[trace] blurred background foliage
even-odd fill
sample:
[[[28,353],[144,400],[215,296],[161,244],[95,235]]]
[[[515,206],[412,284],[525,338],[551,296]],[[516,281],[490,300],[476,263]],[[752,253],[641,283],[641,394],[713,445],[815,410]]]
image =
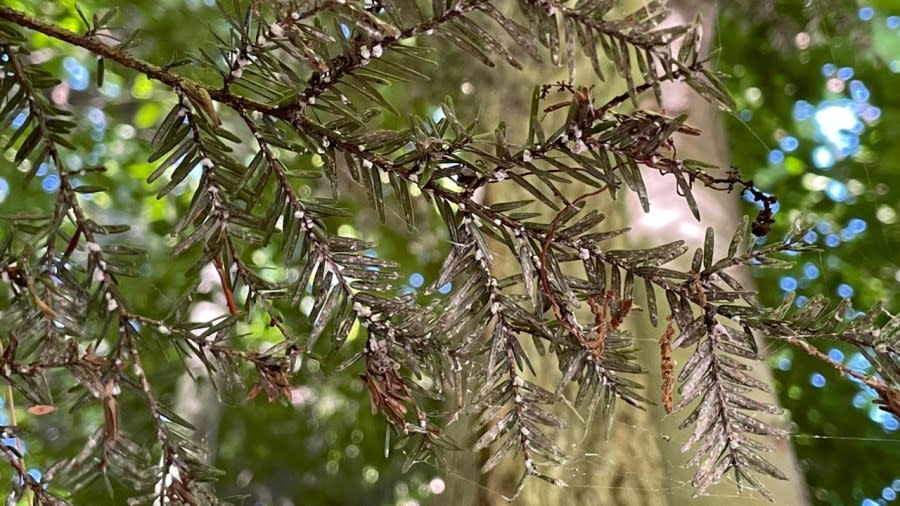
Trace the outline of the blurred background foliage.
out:
[[[739,105],[737,114],[728,120],[732,161],[764,189],[778,196],[781,203],[773,233],[782,235],[799,215],[810,216],[819,223],[806,239],[822,248],[820,252],[796,257],[791,271],[756,271],[757,285],[766,304],[777,304],[789,291],[796,291],[798,307],[815,294],[852,298],[854,311],[862,311],[880,299],[892,313],[900,309],[900,228],[897,224],[900,198],[900,128],[900,96],[895,92],[900,82],[900,3],[893,1],[851,2],[738,2],[721,2],[718,68],[732,77],[729,86]],[[815,504],[874,506],[894,501],[900,493],[899,466],[882,465],[900,459],[900,427],[897,420],[873,405],[874,392],[784,347],[774,346],[770,353],[780,398],[796,424],[795,448]],[[856,351],[822,341],[819,345],[831,358],[859,371],[871,371],[867,358]]]
[[[807,238],[823,251],[799,258],[791,271],[760,271],[756,281],[766,304],[778,304],[788,291],[798,292],[797,305],[816,293],[852,298],[857,311],[881,299],[892,313],[900,310],[900,228],[897,224],[900,198],[900,93],[900,4],[894,0],[864,2],[787,0],[720,2],[715,63],[731,77],[729,85],[740,106],[728,123],[732,162],[780,200],[775,234],[783,234],[798,215],[811,215],[820,223]],[[225,471],[218,487],[222,495],[243,504],[424,504],[445,488],[439,469],[419,465],[404,474],[399,459],[385,458],[385,421],[371,414],[362,384],[353,374],[329,375],[337,364],[308,360],[293,393],[293,403],[269,404],[261,396],[248,401],[242,392],[223,393],[225,407],[217,423],[215,465]],[[151,258],[166,256],[174,240],[168,233],[191,193],[186,185],[174,190],[181,197],[159,200],[145,181],[154,167],[146,162],[152,130],[176,99],[169,89],[113,64],[107,65],[103,87],[96,89],[96,58],[85,52],[33,32],[34,57],[63,81],[52,99],[75,110],[80,125],[73,140],[82,150],[67,155],[72,170],[104,164],[108,172],[91,175],[91,182],[111,186],[110,192],[84,196],[90,213],[133,224],[131,235],[145,245]],[[888,504],[900,495],[900,470],[886,463],[900,461],[900,429],[896,420],[872,406],[873,392],[792,351],[774,346],[770,355],[781,399],[796,423],[795,445],[815,504]],[[141,58],[164,65],[212,44],[207,31],[225,28],[213,0],[95,0],[78,3],[88,14],[115,7],[121,10],[112,23],[124,31],[140,30],[131,51]],[[413,291],[432,282],[447,247],[443,231],[430,226],[428,208],[420,209],[419,228],[412,235],[399,226],[380,226],[362,198],[347,187],[341,203],[354,217],[332,223],[344,235],[362,235],[379,243],[379,254],[401,263],[406,271],[405,290]],[[435,114],[444,95],[453,94],[458,109],[471,117],[489,96],[480,93],[485,71],[452,50],[440,68],[422,68],[434,80],[396,84],[384,93],[395,103],[408,105],[420,115]],[[30,419],[31,432],[24,439],[33,473],[71,451],[83,427],[99,424],[102,412],[85,410]],[[163,317],[188,281],[183,274],[196,260],[187,256],[145,264],[142,280],[125,280],[140,313]],[[38,171],[40,183],[22,187],[24,168],[11,169],[11,153],[5,153],[0,179],[2,214],[46,208],[60,181],[44,169]],[[75,31],[84,31],[72,0],[5,0],[6,4]],[[150,366],[173,373],[155,375],[163,400],[175,403],[184,392],[178,356],[158,355]],[[863,354],[821,343],[832,359],[871,373]],[[262,318],[244,327],[246,339],[276,340]],[[104,487],[90,487],[76,504],[109,504]],[[142,406],[123,401],[122,416],[140,425]],[[263,249],[252,253],[253,263],[264,268],[271,253]],[[406,118],[387,115],[381,119],[391,128],[404,124]],[[223,304],[211,287],[206,304]],[[189,64],[178,71],[202,78]],[[3,412],[0,425],[9,424],[9,412]]]

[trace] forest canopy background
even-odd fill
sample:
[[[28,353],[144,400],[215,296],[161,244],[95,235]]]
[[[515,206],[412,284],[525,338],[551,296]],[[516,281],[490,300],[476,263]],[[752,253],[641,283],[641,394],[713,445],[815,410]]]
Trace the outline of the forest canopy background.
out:
[[[817,293],[852,298],[852,311],[864,310],[881,299],[890,313],[897,311],[897,242],[897,172],[890,167],[899,145],[884,126],[900,120],[897,98],[890,93],[900,67],[899,21],[888,5],[803,9],[800,2],[723,6],[715,41],[721,51],[714,59],[736,101],[730,127],[733,160],[763,190],[780,197],[772,237],[782,237],[800,212],[813,215],[817,225],[802,238],[823,252],[803,255],[790,271],[761,271],[757,278],[764,302],[777,306],[787,292],[797,292],[797,307]],[[182,305],[178,293],[201,293],[190,311],[222,312],[232,301],[217,288],[221,275],[212,261],[196,273],[197,257],[169,256],[177,242],[169,233],[191,204],[192,190],[199,180],[171,188],[172,198],[159,200],[146,184],[158,165],[147,161],[156,149],[147,142],[179,98],[168,87],[35,32],[26,32],[32,61],[63,82],[51,89],[51,101],[73,109],[80,119],[66,140],[79,148],[65,154],[65,164],[79,174],[80,199],[98,222],[127,222],[149,258],[165,258],[166,262],[134,263],[140,276],[120,279],[121,297],[137,304],[138,312],[158,318]],[[289,405],[264,403],[262,397],[276,397],[285,385],[258,360],[255,371],[269,382],[247,379],[255,393],[266,393],[247,403],[247,389],[225,393],[227,417],[210,409],[210,421],[219,435],[215,465],[225,471],[225,493],[249,493],[262,498],[317,494],[322,503],[358,501],[358,487],[367,490],[366,498],[387,503],[426,498],[441,491],[440,468],[421,468],[401,480],[400,468],[382,465],[384,418],[370,416],[365,385],[356,378],[322,374],[336,362],[305,359]],[[873,403],[880,394],[789,348],[776,344],[771,349],[783,405],[792,411],[796,429],[794,439],[815,502],[892,500],[898,485],[896,471],[882,464],[897,453],[897,420]],[[86,20],[67,2],[10,2],[11,6],[78,33],[107,22],[127,32],[141,28],[129,49],[192,80],[216,80],[216,73],[177,60],[188,53],[199,58],[217,44],[206,29],[182,29],[205,22],[213,33],[227,33],[219,11],[203,2],[136,2],[111,19],[89,19],[94,12],[102,16],[107,6],[80,4]],[[322,220],[339,235],[377,241],[377,257],[397,261],[397,289],[414,295],[437,280],[447,247],[445,232],[432,230],[433,214],[410,208],[418,224],[414,239],[400,227],[381,227],[370,203],[345,180],[340,204],[350,218],[330,215]],[[489,88],[481,67],[461,65],[422,66],[423,72],[441,72],[437,80],[378,88],[385,104],[410,104],[417,118],[447,119],[447,109],[439,106],[444,95],[453,95],[460,120],[473,117]],[[114,408],[109,404],[30,420],[35,435],[14,440],[39,462],[70,454]],[[35,165],[30,185],[22,186],[23,174],[4,170],[0,184],[4,215],[15,215],[47,208],[63,183],[53,170]],[[159,382],[160,403],[191,410],[191,402],[205,402],[184,381],[182,359],[171,351],[143,357]],[[250,351],[280,341],[278,325],[261,310],[228,325]],[[870,359],[851,346],[824,344],[821,349],[832,360],[864,375],[874,372]],[[272,262],[276,254],[264,247],[242,256],[265,284],[287,274]],[[387,113],[380,120],[384,129],[403,128],[408,119]],[[317,170],[323,166],[322,153],[306,153],[302,161]],[[115,409],[135,413],[147,408],[120,398]],[[527,117],[529,90],[507,89],[524,103],[522,118]],[[303,312],[322,310],[310,296],[298,301]],[[356,323],[347,333],[348,345],[365,334]],[[181,99],[202,105],[206,100],[185,89]],[[154,431],[150,422],[129,428],[135,435]],[[851,480],[840,463],[857,460]],[[121,493],[128,487],[114,480],[109,486]],[[20,116],[9,115],[9,124],[15,129]],[[87,489],[84,494],[106,493],[99,487]],[[834,459],[835,452],[847,452],[847,459]],[[98,82],[99,66],[105,66],[102,83]],[[3,153],[12,163],[16,149]],[[435,291],[453,290],[442,282]],[[90,191],[101,183],[108,191]],[[34,473],[48,471],[34,463]]]

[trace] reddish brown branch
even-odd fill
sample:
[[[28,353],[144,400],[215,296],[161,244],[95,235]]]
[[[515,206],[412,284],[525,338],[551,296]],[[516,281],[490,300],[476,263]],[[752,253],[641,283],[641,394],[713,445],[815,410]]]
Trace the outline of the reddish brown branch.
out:
[[[62,258],[64,261],[74,251],[79,243],[80,236],[82,231],[82,227],[79,223],[75,231],[70,239],[64,252]]]
[[[590,197],[595,196],[608,189],[608,185],[605,185],[596,190],[579,196],[558,213],[551,222],[549,230],[542,246],[541,256],[540,275],[542,290],[551,302],[555,317],[571,336],[584,347],[585,341],[580,331],[572,326],[565,314],[567,310],[560,302],[550,285],[548,278],[546,265],[547,261],[547,255],[554,238],[561,219],[565,211],[570,209]]]
[[[230,314],[233,315],[237,314],[237,307],[235,301],[233,292],[231,288],[230,278],[225,270],[221,261],[218,257],[214,259],[214,264],[220,279],[220,281]]]

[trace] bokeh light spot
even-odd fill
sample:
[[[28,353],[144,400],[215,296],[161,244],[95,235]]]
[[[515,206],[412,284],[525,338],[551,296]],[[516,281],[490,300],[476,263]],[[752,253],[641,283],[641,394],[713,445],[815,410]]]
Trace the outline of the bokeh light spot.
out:
[[[842,363],[845,357],[843,352],[839,349],[835,348],[831,348],[828,352],[829,358],[835,362]]]
[[[137,99],[147,99],[151,97],[153,90],[153,82],[148,78],[142,76],[137,78],[136,78],[132,86],[131,91],[132,96]]]
[[[799,146],[799,141],[796,137],[792,136],[786,136],[781,139],[780,144],[781,149],[785,152],[792,152],[796,150]]]
[[[826,378],[822,374],[818,373],[813,373],[810,378],[810,382],[813,386],[817,388],[821,388],[825,386],[826,382]]]
[[[850,285],[842,283],[838,286],[836,291],[839,296],[845,298],[852,297],[854,293],[854,289]]]
[[[803,121],[808,119],[812,117],[815,112],[815,107],[807,101],[803,100],[799,100],[795,102],[792,115],[796,121]]]
[[[60,187],[60,182],[58,176],[52,173],[42,180],[42,188],[47,192],[54,192]]]
[[[812,161],[816,168],[823,169],[827,169],[834,165],[835,161],[835,157],[829,148],[822,146],[817,146],[812,153]]]
[[[744,97],[751,106],[756,107],[762,104],[762,92],[759,88],[755,87],[748,87],[744,93]]]
[[[792,365],[790,357],[784,357],[784,356],[779,358],[776,365],[779,370],[786,371],[790,370]]]
[[[867,358],[858,352],[853,355],[848,364],[848,367],[858,372],[864,372],[868,370],[871,365]]]
[[[769,163],[774,164],[781,164],[784,160],[784,153],[780,150],[776,149],[769,152],[768,159]]]
[[[881,109],[878,107],[869,105],[860,114],[862,118],[866,121],[870,123],[877,121],[881,116]]]
[[[29,115],[25,112],[19,112],[13,120],[11,124],[12,129],[16,130],[20,128],[25,122]]]
[[[819,268],[814,264],[808,261],[803,268],[804,276],[808,279],[812,280],[818,278],[820,274]]]
[[[779,279],[779,287],[784,291],[793,291],[797,289],[798,284],[797,280],[793,277],[789,276],[785,276]]]
[[[867,226],[867,222],[859,218],[855,218],[848,221],[847,229],[856,234],[860,233],[866,230]]]
[[[830,180],[826,186],[824,191],[826,196],[833,201],[838,202],[844,202],[849,196],[847,185],[840,181],[834,180]]]
[[[40,482],[42,478],[42,474],[41,471],[35,468],[32,468],[27,471],[27,473],[34,481]]]
[[[443,493],[445,489],[445,482],[441,478],[437,477],[429,481],[429,491],[434,494],[438,495]]]
[[[858,80],[853,80],[850,84],[849,88],[851,96],[854,100],[859,102],[863,102],[867,101],[870,97],[870,93],[865,84]]]
[[[862,125],[851,102],[846,99],[842,101],[828,101],[822,104],[814,116],[818,131],[825,141],[839,150],[852,145],[852,139],[856,138],[856,134],[861,132]]]
[[[76,59],[72,57],[66,57],[63,61],[63,66],[69,76],[69,82],[71,87],[76,90],[84,90],[88,87],[90,80],[90,76],[87,68]]]
[[[834,93],[840,93],[844,91],[845,87],[845,83],[840,79],[836,77],[832,77],[826,81],[826,88],[830,91]]]

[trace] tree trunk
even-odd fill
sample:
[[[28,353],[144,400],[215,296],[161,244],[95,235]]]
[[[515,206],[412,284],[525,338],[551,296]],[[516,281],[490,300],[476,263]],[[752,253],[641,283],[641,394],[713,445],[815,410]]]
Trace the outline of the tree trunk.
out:
[[[699,504],[722,504],[724,494],[732,504],[760,504],[760,497],[751,492],[738,496],[731,481],[710,489],[712,496],[692,500],[691,469],[682,468],[687,459],[679,450],[686,435],[676,427],[684,415],[668,417],[657,404],[641,411],[619,402],[607,438],[605,421],[597,420],[588,429],[563,408],[555,412],[570,421],[569,428],[556,434],[556,442],[574,458],[553,474],[567,482],[566,489],[532,478],[514,504],[533,505],[571,504],[629,506]],[[633,226],[633,233],[615,247],[643,247],[680,239],[701,245],[706,225],[715,227],[720,245],[727,242],[739,220],[737,196],[694,189],[705,223],[696,223],[682,197],[677,197],[673,181],[644,170],[652,211],[645,216],[635,196],[614,204],[605,203],[602,212],[607,215],[606,229]],[[683,84],[664,84],[664,109],[670,114],[689,112],[689,123],[702,129],[703,136],[679,139],[676,152],[680,158],[695,158],[727,167],[728,157],[724,129],[713,108]],[[509,458],[485,477],[478,474],[479,462],[471,457],[455,455],[451,467],[455,472],[447,476],[448,490],[440,499],[441,504],[508,504],[502,494],[511,494],[521,473],[522,463]],[[523,117],[530,108],[527,93],[517,91],[525,86],[522,75],[494,71],[487,76],[485,86],[503,90],[504,83],[515,82],[517,93],[499,94],[485,109],[486,127],[504,119],[510,126],[509,139],[522,139],[528,122],[510,116],[510,111],[520,111]],[[633,378],[645,382],[647,397],[658,403],[660,396],[660,362],[657,342],[661,332],[638,314],[631,326],[644,368],[649,372],[644,378]],[[808,503],[789,442],[779,442],[774,462],[791,477],[789,482],[767,482],[777,504],[803,505]],[[712,1],[687,0],[672,2],[669,24],[691,22],[702,8],[705,34],[714,33],[715,10]],[[560,374],[555,358],[531,355],[541,385],[553,390]],[[497,202],[533,198],[512,184],[492,185],[487,200]],[[624,83],[611,80],[594,89],[594,103],[600,103],[624,91]],[[566,76],[543,69],[523,73],[527,77],[540,83],[564,80]],[[579,62],[577,85],[596,81],[590,69]],[[463,419],[451,433],[465,441],[474,429]],[[510,264],[497,273],[499,277],[516,272],[510,253],[498,251],[497,258],[508,258]],[[758,367],[758,377],[771,384],[772,377],[766,367]],[[571,199],[585,192],[572,184],[564,190]],[[659,108],[650,103],[641,105],[648,109]],[[777,402],[775,396],[768,396],[766,402]],[[704,42],[704,55],[709,49],[709,42]],[[686,355],[680,356],[677,363],[684,363]]]
[[[702,247],[706,226],[715,229],[717,255],[724,255],[731,237],[740,220],[739,195],[695,187],[693,193],[701,213],[702,224],[694,220],[684,200],[675,193],[674,179],[645,170],[645,178],[652,212],[644,214],[636,197],[629,200],[627,208],[628,215],[638,217],[633,221],[634,229],[629,239],[640,244],[660,244],[680,239],[685,240],[691,248],[680,265],[686,266],[693,248]],[[720,117],[715,108],[684,83],[664,83],[662,110],[669,116],[687,112],[689,124],[701,130],[701,136],[678,135],[675,144],[678,158],[702,160],[726,169],[729,165],[726,134]],[[684,468],[680,447],[689,432],[676,429],[684,415],[664,418],[659,428],[660,433],[672,438],[663,445],[667,477],[674,486],[666,488],[671,504],[682,504],[690,498],[692,491],[688,485],[694,470]],[[776,504],[804,505],[809,503],[802,474],[799,470],[790,440],[766,441],[776,446],[771,461],[788,475],[789,481],[765,480]],[[704,38],[700,54],[709,54],[716,17],[715,3],[709,0],[672,0],[668,3],[672,12],[664,24],[668,26],[691,22],[698,14],[702,15]],[[730,503],[756,503],[760,498],[751,492],[734,497],[734,482],[726,480],[709,490],[709,496],[692,500],[691,505],[720,505],[726,494]],[[768,365],[761,361],[754,369],[754,376],[771,385],[775,385]],[[749,273],[745,270],[734,275],[748,288],[753,288]],[[778,404],[776,394],[764,394],[755,397],[769,404]],[[688,350],[675,353],[676,363],[684,363],[688,357]],[[659,373],[653,376],[652,391],[659,392]],[[648,110],[658,107],[652,99],[640,105]],[[647,331],[651,336],[659,332],[649,329],[635,329],[636,335]],[[657,417],[664,417],[665,413],[658,406],[653,409]],[[788,420],[772,420],[775,425],[785,427]],[[655,370],[659,371],[659,357],[654,355]]]
[[[659,447],[660,437],[656,428],[658,417],[647,410],[639,410],[619,402],[608,434],[607,421],[595,419],[589,428],[561,406],[555,413],[570,422],[566,430],[547,434],[574,459],[558,470],[547,473],[565,481],[569,487],[562,488],[534,478],[530,479],[514,504],[589,504],[625,506],[667,506],[667,499],[662,492],[666,469]],[[496,93],[497,99],[485,105],[483,125],[487,128],[503,120],[508,124],[509,139],[525,139],[531,86],[569,79],[564,69],[551,69],[546,66],[531,66],[520,72],[496,69],[485,76],[485,88],[503,91],[509,82],[516,83],[516,93]],[[508,503],[504,496],[512,493],[523,469],[521,460],[507,459],[487,475],[479,475],[480,464],[488,457],[486,453],[481,459],[460,455],[452,456],[455,473],[447,476],[448,489],[439,502],[448,505],[471,504],[491,505]],[[561,375],[555,357],[540,357],[524,338],[521,342],[530,355],[538,377],[529,379],[552,391]],[[601,61],[608,81],[594,90],[593,97],[598,104],[625,91],[624,82],[616,78],[612,66]],[[534,198],[514,184],[491,185],[486,201],[499,202]],[[587,203],[607,215],[606,226],[611,229],[626,225],[621,207],[613,208]],[[578,62],[576,83],[588,86],[597,80],[589,63],[582,58]],[[498,247],[497,259],[508,258],[509,262],[497,269],[497,277],[513,274],[516,268],[511,256]],[[574,184],[560,188],[570,200],[584,193],[584,188]],[[472,436],[473,427],[463,420],[452,434],[458,437]],[[641,350],[641,360],[645,363],[657,355],[654,346]],[[571,100],[570,95],[551,93],[547,104]],[[539,205],[522,211],[547,211]],[[586,321],[585,314],[579,314],[579,320]]]

